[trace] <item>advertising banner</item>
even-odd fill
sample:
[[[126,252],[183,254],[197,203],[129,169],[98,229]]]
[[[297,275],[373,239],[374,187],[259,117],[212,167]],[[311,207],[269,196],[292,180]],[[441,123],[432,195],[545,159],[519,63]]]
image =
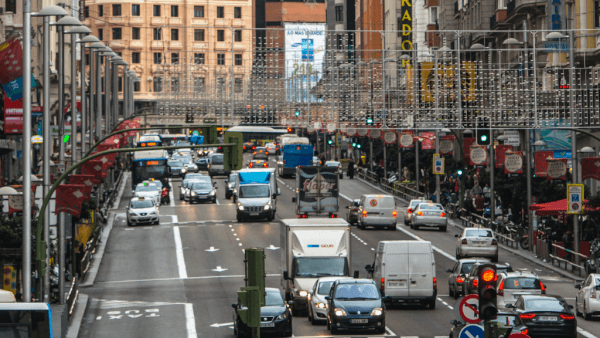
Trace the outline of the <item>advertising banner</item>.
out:
[[[585,180],[591,178],[596,180],[600,180],[600,157],[591,157],[582,159],[582,179]]]
[[[538,177],[546,177],[547,173],[547,163],[546,159],[554,157],[554,152],[552,151],[537,151],[534,155],[534,160],[535,176]]]
[[[472,145],[469,153],[470,155],[469,159],[470,161],[470,165],[474,165],[481,166],[487,165],[487,153],[486,148],[487,147],[483,146]]]
[[[369,135],[371,139],[381,139],[383,134],[381,130],[379,129],[372,129]]]
[[[399,144],[401,148],[409,148],[413,147],[413,135],[409,133],[404,133],[404,132],[400,135],[399,140]]]
[[[309,91],[316,86],[321,77],[325,53],[325,23],[284,23],[285,37],[285,64],[287,84],[287,96],[288,100],[293,100],[292,87],[292,77],[299,75],[303,77],[300,78],[302,91],[298,99],[304,102],[307,100]],[[309,95],[312,102],[317,102],[317,98],[313,95]]]
[[[465,137],[463,143],[463,148],[464,160],[467,161],[470,159],[471,146],[475,143],[476,139],[477,138],[471,137]]]
[[[566,181],[567,163],[567,159],[562,159],[546,158],[547,164],[547,181],[554,180],[561,180]]]
[[[505,174],[519,174],[523,173],[523,160],[522,156],[523,156],[521,151],[517,151],[513,152],[508,150],[505,154],[504,165],[504,170]]]
[[[339,187],[338,186],[339,178],[337,168],[333,167],[299,166],[297,173],[298,198],[297,209],[297,213],[318,212],[337,212]]]
[[[424,150],[431,150],[435,149],[435,140],[434,142],[435,136],[435,132],[422,132],[421,135],[422,140],[421,143],[421,149]]]
[[[386,131],[384,134],[384,141],[386,145],[392,144],[396,142],[397,138],[397,134],[393,131]]]
[[[437,89],[439,92],[440,98],[448,102],[455,102],[455,81],[456,77],[454,67],[445,65],[440,65],[437,70],[438,74],[439,87]],[[467,101],[471,102],[476,100],[476,71],[474,62],[463,62],[461,67],[461,89],[463,102]],[[423,102],[435,102],[436,93],[435,74],[435,67],[433,62],[423,62],[421,65],[421,98]]]
[[[444,155],[453,155],[454,145],[455,136],[451,135],[445,135],[447,136],[442,136],[440,142],[440,153]]]
[[[512,145],[497,145],[495,149],[495,167],[498,168],[502,168],[504,164],[505,156],[506,152],[512,151],[513,148]]]

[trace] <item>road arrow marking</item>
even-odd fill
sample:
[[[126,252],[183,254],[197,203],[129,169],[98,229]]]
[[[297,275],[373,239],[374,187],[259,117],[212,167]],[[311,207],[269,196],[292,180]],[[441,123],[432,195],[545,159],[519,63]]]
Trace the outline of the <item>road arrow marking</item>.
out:
[[[270,250],[277,250],[281,248],[279,247],[275,247],[275,246],[271,244],[268,248],[265,249]]]
[[[224,269],[220,266],[216,266],[218,267],[216,269],[212,269],[212,271],[218,272],[222,272],[227,270],[229,269]]]
[[[212,246],[211,245],[210,249],[206,249],[205,251],[210,252],[215,252],[219,250],[220,249],[216,249]]]
[[[217,323],[210,325],[210,327],[214,327],[216,328],[226,326],[232,326],[235,324],[232,322],[230,323]]]

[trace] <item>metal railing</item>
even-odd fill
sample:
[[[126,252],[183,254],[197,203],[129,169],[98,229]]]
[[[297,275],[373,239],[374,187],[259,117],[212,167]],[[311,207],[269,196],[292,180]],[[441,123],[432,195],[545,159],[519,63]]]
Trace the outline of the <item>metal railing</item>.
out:
[[[563,269],[569,271],[570,267],[570,272],[574,273],[574,269],[578,269],[579,276],[581,276],[581,272],[585,272],[585,268],[582,264],[577,264],[571,261],[575,256],[579,256],[585,260],[589,258],[588,256],[582,254],[566,248],[555,243],[550,243],[551,252],[548,256],[552,259],[552,264],[558,263],[558,266]],[[568,255],[568,259],[562,258],[558,256],[557,250],[561,250],[565,251]]]
[[[390,193],[394,196],[404,200],[408,202],[413,199],[420,198],[424,198],[425,194],[414,189],[405,184],[395,182],[390,185],[385,179],[381,184],[379,181],[378,175],[365,169],[358,169],[357,174],[358,178],[378,186],[384,190]]]
[[[72,278],[72,280],[71,287],[68,294],[66,302],[66,305],[68,309],[68,318],[70,321],[75,306],[79,291],[78,288],[78,279],[79,278],[76,277]]]

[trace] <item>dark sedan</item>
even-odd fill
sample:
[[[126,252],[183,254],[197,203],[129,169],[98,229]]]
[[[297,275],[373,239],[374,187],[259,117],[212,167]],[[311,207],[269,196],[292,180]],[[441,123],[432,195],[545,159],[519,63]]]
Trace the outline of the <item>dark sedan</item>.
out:
[[[261,307],[261,324],[260,333],[273,334],[279,336],[288,337],[292,337],[292,315],[288,305],[284,301],[279,290],[275,288],[265,288],[265,306]],[[232,304],[234,311],[234,334],[238,337],[250,336],[252,332],[241,320],[236,310],[246,307],[239,304]]]
[[[350,206],[345,206],[348,210],[347,215],[347,222],[351,225],[357,225],[358,223],[358,215],[360,204],[360,199],[357,199],[352,201]]]
[[[187,171],[183,162],[184,161],[179,160],[169,160],[167,163],[169,170],[169,176],[184,177]]]
[[[243,151],[246,152],[252,152],[254,151],[256,147],[254,143],[252,142],[245,142],[243,145]]]
[[[198,170],[202,170],[204,171],[208,170],[208,166],[209,162],[208,158],[199,158],[195,163],[198,169]]]
[[[216,189],[219,187],[215,187],[211,184],[206,182],[193,182],[189,188],[189,199],[190,203],[212,201],[212,203],[216,203]]]
[[[510,328],[511,330],[511,334],[517,333],[528,334],[528,329],[518,315],[514,313],[510,312],[502,312],[497,314],[497,318],[491,322],[498,327],[499,334],[500,336],[504,335],[504,337]],[[458,338],[461,331],[466,325],[464,322],[455,320],[453,320],[450,322],[453,326],[448,337],[451,338]]]
[[[463,284],[465,280],[465,276],[469,274],[473,265],[479,262],[489,263],[489,260],[485,259],[477,259],[468,258],[464,259],[457,261],[452,269],[446,269],[446,272],[452,273],[448,278],[449,292],[449,296],[454,297],[454,299],[458,299],[461,294],[463,290]]]
[[[385,307],[384,302],[374,281],[366,279],[355,279],[353,280],[339,280],[334,283],[329,296],[325,297],[328,303],[327,323],[327,327],[332,334],[336,334],[341,330],[346,330],[350,331],[359,330],[374,330],[378,333],[385,333]]]
[[[465,275],[464,280],[462,287],[462,295],[465,296],[469,294],[478,294],[478,270],[481,265],[486,262],[478,262],[474,263],[469,273]],[[506,272],[513,272],[514,270],[510,264],[506,263],[494,263],[497,269],[497,273],[500,274]]]
[[[563,297],[550,295],[520,295],[514,305],[507,303],[506,308],[512,308],[518,314],[528,329],[528,336],[533,337],[577,337],[577,322],[570,306]]]

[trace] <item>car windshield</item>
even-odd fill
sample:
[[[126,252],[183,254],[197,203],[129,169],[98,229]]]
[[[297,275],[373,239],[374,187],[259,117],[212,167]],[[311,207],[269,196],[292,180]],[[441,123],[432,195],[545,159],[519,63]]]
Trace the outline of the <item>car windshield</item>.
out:
[[[266,151],[266,148],[262,147],[259,147],[255,149],[257,153],[263,152]]]
[[[420,204],[419,205],[419,209],[422,210],[434,210],[438,211],[443,210],[443,207],[441,205],[435,204],[428,204],[422,203]]]
[[[265,305],[268,306],[284,306],[285,304],[281,295],[280,292],[274,291],[267,291],[265,294]]]
[[[346,258],[341,257],[331,258],[322,258],[302,257],[294,259],[296,267],[295,272],[295,276],[310,277],[341,276],[347,276],[347,263]]]
[[[136,192],[153,192],[157,191],[158,188],[157,185],[153,184],[141,184],[136,187]]]
[[[150,208],[154,206],[154,203],[150,200],[132,200],[131,203],[131,208],[134,209]]]
[[[229,183],[235,182],[236,178],[237,175],[235,174],[230,174],[229,179],[228,178]]]
[[[379,292],[374,284],[341,284],[336,287],[334,298],[337,299],[379,299]]]
[[[168,161],[168,165],[171,166],[175,167],[179,167],[183,166],[183,162],[181,161]]]
[[[318,287],[317,290],[317,294],[320,295],[328,295],[330,291],[333,284],[333,281],[329,281],[325,282],[321,282]]]
[[[269,186],[267,185],[261,185],[259,186],[244,186],[240,187],[239,196],[239,198],[262,198],[269,197]]]
[[[467,229],[465,235],[467,237],[486,237],[490,238],[493,236],[492,235],[491,231],[487,230],[471,229]]]
[[[328,162],[324,165],[329,166],[333,166],[331,167],[336,166],[334,167],[340,166],[340,163],[338,162]]]
[[[193,185],[191,187],[192,190],[212,190],[212,186],[213,185],[202,182],[198,182],[200,183],[193,183]]]
[[[496,319],[491,321],[494,323],[498,326],[501,327],[512,327],[521,325],[521,321],[519,317],[515,315],[506,314],[506,315],[502,314],[498,314]]]
[[[157,180],[149,182],[150,185],[156,185],[158,189],[159,188],[162,188],[162,182],[158,181],[160,180]]]
[[[525,309],[528,311],[544,311],[557,312],[561,312],[565,310],[564,305],[557,299],[551,298],[545,299],[535,298],[533,299],[529,299],[525,300]]]
[[[463,263],[461,268],[461,272],[459,273],[468,274],[469,274],[471,270],[474,263]]]
[[[219,164],[223,164],[223,154],[216,154],[211,157],[211,163],[216,165]]]
[[[199,178],[203,176],[202,174],[189,174],[185,176],[185,179],[195,179]]]
[[[509,278],[505,279],[504,284],[504,289],[534,289],[538,290],[541,289],[540,280],[536,278],[520,277],[515,278]]]

